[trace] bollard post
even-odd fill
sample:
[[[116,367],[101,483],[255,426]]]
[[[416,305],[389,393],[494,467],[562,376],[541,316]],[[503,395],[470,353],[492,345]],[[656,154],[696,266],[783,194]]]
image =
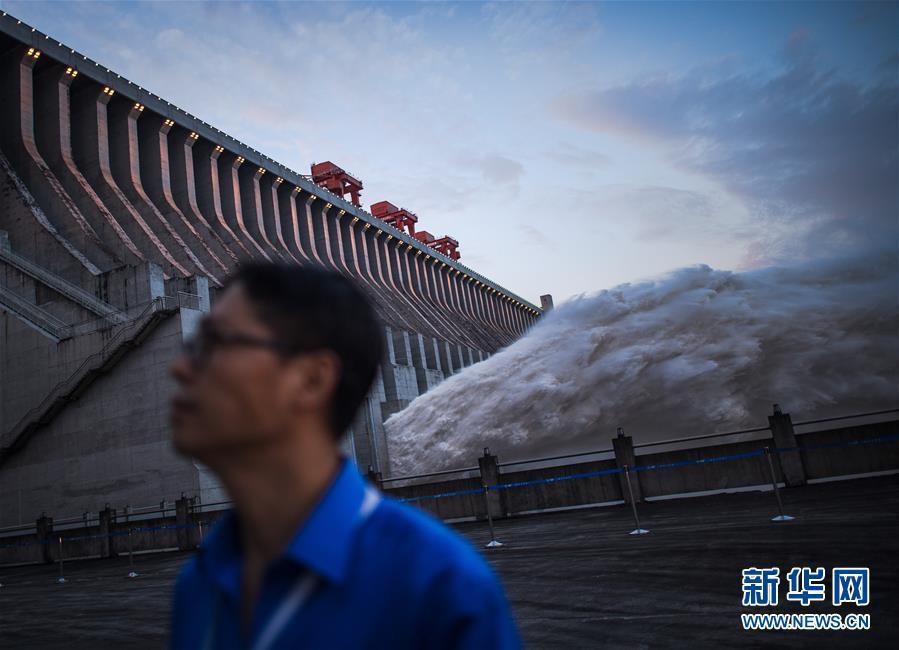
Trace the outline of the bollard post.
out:
[[[63,543],[62,538],[60,535],[58,538],[59,554],[59,576],[57,580],[57,584],[63,584],[67,582],[64,576],[63,557]]]
[[[133,562],[133,541],[132,537],[133,529],[130,524],[130,505],[126,505],[124,509],[125,513],[126,523],[128,526],[128,541],[129,563],[129,572],[127,575],[128,578],[135,578],[139,575],[134,571]]]
[[[784,514],[782,502],[777,483],[776,476],[771,455],[771,449],[766,446],[764,450],[770,472],[773,490],[777,501],[779,514],[771,519],[771,521],[789,521],[794,519],[794,517]]]
[[[179,550],[193,550],[197,545],[193,537],[193,527],[191,524],[191,518],[195,508],[192,499],[183,495],[175,502],[177,531],[176,535]]]
[[[133,545],[132,536],[133,528],[129,526],[128,534],[129,556],[129,567],[130,571],[127,575],[128,578],[134,578],[138,577],[138,573],[134,571],[133,558]]]
[[[496,485],[501,482],[497,456],[490,454],[489,448],[484,448],[484,455],[478,459],[479,472],[482,483],[488,485]],[[488,494],[487,501],[488,511],[493,518],[502,517],[507,515],[505,500],[498,491],[494,491],[492,494]]]
[[[628,489],[629,499],[636,527],[628,534],[633,535],[642,535],[651,532],[647,529],[643,529],[640,525],[636,505],[636,501],[634,494],[630,477],[630,471],[629,467],[626,463],[623,467],[623,471],[625,476],[625,481]]]
[[[488,487],[486,482],[482,480],[482,484],[486,510],[491,539],[485,546],[487,548],[493,548],[502,546],[503,544],[496,539],[492,515],[490,511],[490,503],[488,495]]]
[[[113,536],[116,517],[115,512],[107,502],[103,510],[99,511],[98,515],[100,540],[101,546],[101,557],[108,558],[115,557],[114,535]]]
[[[48,564],[52,562],[51,546],[52,542],[53,521],[52,517],[48,517],[46,513],[42,513],[40,518],[36,519],[36,525],[37,541],[40,546],[40,555],[43,562]]]
[[[798,449],[799,445],[795,436],[791,415],[782,412],[779,404],[773,404],[773,415],[768,416],[769,427],[772,433],[773,443],[773,448],[784,450],[778,453],[785,487],[796,487],[806,485],[807,481],[802,455]]]
[[[617,427],[616,437],[612,439],[616,467],[623,470],[625,466],[633,467],[637,464],[632,437],[626,435],[621,427]],[[643,501],[642,490],[637,476],[630,486],[626,484],[623,472],[619,477],[623,501]]]

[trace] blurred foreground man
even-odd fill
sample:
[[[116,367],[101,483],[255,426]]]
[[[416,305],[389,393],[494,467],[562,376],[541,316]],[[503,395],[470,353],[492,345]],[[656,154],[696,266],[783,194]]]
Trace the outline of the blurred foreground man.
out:
[[[353,464],[339,455],[339,443],[373,382],[382,351],[380,326],[366,298],[343,276],[298,266],[252,264],[238,270],[171,370],[178,384],[171,415],[174,444],[179,451],[202,462],[216,473],[234,501],[234,509],[219,521],[178,577],[175,592],[171,646],[178,649],[227,648],[473,648],[518,648],[518,636],[499,582],[479,554],[456,534],[428,516],[384,497],[364,483]]]

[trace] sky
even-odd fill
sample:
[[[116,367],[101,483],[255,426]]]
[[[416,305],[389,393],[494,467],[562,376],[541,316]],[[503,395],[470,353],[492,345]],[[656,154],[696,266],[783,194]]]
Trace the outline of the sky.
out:
[[[24,2],[3,0],[1,8],[296,171],[308,173],[310,163],[330,159],[364,181],[363,205],[386,199],[418,214],[418,228],[459,239],[463,263],[538,305],[540,294],[552,293],[556,302],[701,263],[720,270],[744,271],[899,246],[897,54],[899,3],[320,3]]]

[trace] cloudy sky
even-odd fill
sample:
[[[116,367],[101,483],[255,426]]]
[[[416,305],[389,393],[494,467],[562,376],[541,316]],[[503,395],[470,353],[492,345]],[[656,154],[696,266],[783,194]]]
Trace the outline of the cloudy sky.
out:
[[[557,301],[697,263],[737,271],[898,245],[897,152],[899,148],[897,3],[690,4],[590,3],[46,3],[3,0],[3,9],[294,169],[307,174],[310,162],[332,159],[365,181],[364,204],[387,199],[419,214],[419,228],[458,238],[464,263],[537,303],[539,294],[551,292]]]

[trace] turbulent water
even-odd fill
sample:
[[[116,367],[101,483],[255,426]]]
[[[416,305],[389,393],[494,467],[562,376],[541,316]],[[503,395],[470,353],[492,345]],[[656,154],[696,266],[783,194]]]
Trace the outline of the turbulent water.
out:
[[[505,461],[606,447],[620,425],[639,442],[763,425],[775,401],[796,419],[893,407],[899,402],[899,260],[893,251],[853,258],[821,260],[794,267],[776,267],[740,273],[717,270],[701,265],[677,270],[657,279],[625,285],[568,301],[541,319],[528,335],[492,357],[453,376],[386,422],[393,475],[471,465],[487,446]]]

